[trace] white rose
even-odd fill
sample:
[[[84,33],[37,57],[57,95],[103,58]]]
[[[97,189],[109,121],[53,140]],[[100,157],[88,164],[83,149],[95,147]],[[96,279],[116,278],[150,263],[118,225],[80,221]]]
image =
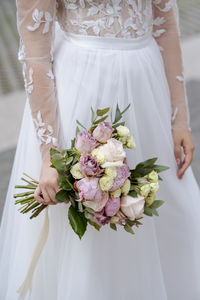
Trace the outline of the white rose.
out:
[[[123,161],[126,156],[126,154],[123,148],[123,144],[119,141],[113,138],[112,138],[108,140],[106,145],[104,145],[106,151],[105,154],[106,158],[106,162],[114,162]]]
[[[103,193],[103,196],[101,200],[97,202],[91,201],[90,200],[86,201],[83,202],[83,205],[92,209],[96,212],[98,212],[102,210],[106,204],[109,198],[109,194],[107,193]]]
[[[130,136],[130,133],[129,128],[128,128],[125,126],[120,125],[120,127],[119,125],[116,129],[119,136],[124,137]]]
[[[121,210],[130,220],[134,220],[138,218],[143,214],[144,210],[145,198],[140,195],[136,196],[138,197],[134,197],[127,195],[121,197]]]

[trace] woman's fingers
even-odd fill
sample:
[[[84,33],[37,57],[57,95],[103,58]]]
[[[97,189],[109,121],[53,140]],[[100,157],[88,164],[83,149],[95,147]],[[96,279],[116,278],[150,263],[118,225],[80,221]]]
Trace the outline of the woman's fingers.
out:
[[[34,193],[34,197],[37,202],[39,203],[43,203],[43,198],[41,196],[41,190],[40,185],[38,185]]]
[[[183,143],[182,143],[185,156],[184,160],[182,165],[178,171],[179,178],[183,178],[182,177],[184,174],[186,170],[190,165],[193,159],[194,146],[191,140],[189,140],[186,138],[187,139],[183,139]]]
[[[178,167],[180,166],[181,162],[181,139],[179,135],[174,135],[174,153],[175,157]]]

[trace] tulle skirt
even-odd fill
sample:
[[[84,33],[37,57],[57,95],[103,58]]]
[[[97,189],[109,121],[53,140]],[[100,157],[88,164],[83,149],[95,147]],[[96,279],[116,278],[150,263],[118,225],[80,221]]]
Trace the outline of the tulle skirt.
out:
[[[107,227],[101,228],[100,233],[90,226],[81,241],[70,228],[67,216],[68,204],[60,204],[49,207],[49,216],[50,226],[48,238],[35,270],[32,285],[31,300],[141,300],[200,300],[200,287],[199,283],[200,273],[200,191],[190,166],[181,180],[176,175],[177,168],[173,148],[173,141],[171,133],[171,110],[169,89],[159,48],[155,40],[150,36],[128,41],[103,37],[76,36],[66,33],[55,47],[53,65],[56,83],[56,94],[59,108],[61,132],[63,137],[62,146],[67,148],[74,137],[77,119],[87,127],[90,123],[90,107],[96,108],[113,107],[118,103],[122,110],[131,102],[130,109],[124,114],[124,120],[134,135],[136,143],[136,150],[129,150],[127,154],[130,167],[134,167],[138,162],[153,157],[158,157],[158,164],[168,165],[170,169],[161,174],[162,181],[156,198],[166,201],[160,209],[160,217],[143,217],[143,227],[136,228],[134,236],[128,233],[121,227],[116,232]],[[45,213],[32,220],[18,212],[13,200],[14,184],[21,184],[20,177],[24,171],[39,180],[41,157],[28,101],[26,103],[22,123],[4,209],[0,234],[0,300],[18,300],[17,290],[25,277],[32,252],[36,244],[44,221]]]

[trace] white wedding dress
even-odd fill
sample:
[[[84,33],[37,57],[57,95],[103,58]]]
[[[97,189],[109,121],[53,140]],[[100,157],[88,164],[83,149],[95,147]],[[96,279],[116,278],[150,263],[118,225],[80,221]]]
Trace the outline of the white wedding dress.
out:
[[[182,179],[178,179],[172,134],[172,130],[190,129],[188,107],[183,74],[176,3],[172,0],[37,0],[17,0],[17,21],[20,38],[19,60],[23,62],[23,72],[27,97],[21,128],[1,224],[0,237],[0,300],[15,300],[20,299],[45,300],[200,300],[200,191],[190,165]],[[140,161],[153,157],[158,157],[158,164],[169,165],[170,169],[160,174],[163,179],[156,197],[166,202],[159,210],[161,216],[152,218],[145,216],[143,220],[143,226],[137,229],[134,236],[126,232],[121,226],[116,233],[107,226],[100,229],[100,233],[90,226],[81,241],[70,227],[67,216],[68,205],[64,203],[49,207],[49,234],[32,278],[32,292],[23,298],[17,292],[26,275],[32,253],[38,240],[45,217],[44,211],[37,218],[30,220],[28,215],[21,215],[14,204],[13,194],[17,192],[13,185],[22,183],[20,177],[24,171],[39,180],[41,164],[51,147],[60,149],[70,145],[71,138],[75,136],[76,118],[87,127],[90,123],[90,107],[96,108],[115,107],[117,102],[122,110],[131,102],[131,107],[123,117],[134,136],[137,148],[128,152],[128,162],[132,168]],[[57,23],[63,30],[55,30]]]

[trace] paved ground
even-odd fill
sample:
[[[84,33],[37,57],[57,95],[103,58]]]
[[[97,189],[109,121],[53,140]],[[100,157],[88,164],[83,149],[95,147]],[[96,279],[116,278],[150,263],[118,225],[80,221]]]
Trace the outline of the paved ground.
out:
[[[23,89],[23,82],[21,72],[21,65],[16,58],[18,46],[18,36],[15,21],[15,2],[12,0],[1,0],[0,5],[0,93],[0,145],[0,218],[1,215],[8,185],[16,145],[20,127],[25,100],[25,95]],[[192,168],[200,185],[200,123],[199,119],[200,113],[200,61],[199,57],[200,49],[200,0],[179,0],[180,20],[182,39],[183,56],[185,69],[186,86],[189,102],[190,115],[191,119],[192,135],[196,146]]]

